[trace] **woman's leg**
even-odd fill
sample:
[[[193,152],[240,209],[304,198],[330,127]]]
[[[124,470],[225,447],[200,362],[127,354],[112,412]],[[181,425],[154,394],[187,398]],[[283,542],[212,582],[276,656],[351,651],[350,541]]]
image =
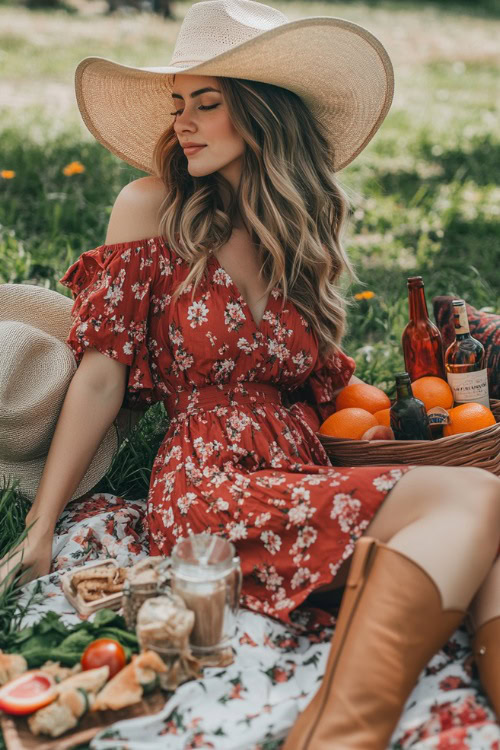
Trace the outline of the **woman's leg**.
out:
[[[474,468],[434,467],[418,467],[405,474],[391,492],[366,530],[366,536],[372,536],[406,555],[422,566],[435,582],[441,592],[444,608],[466,608],[490,572],[500,541],[500,480],[489,472]]]
[[[395,513],[405,506],[418,489],[419,476],[412,471],[407,474],[408,483],[401,481],[394,489],[388,503],[374,519],[367,533],[382,534],[389,547],[399,550],[420,564],[431,576],[441,592],[444,607],[468,608],[471,642],[482,685],[500,719],[500,694],[498,673],[500,654],[500,560],[497,556],[500,539],[500,480],[490,473],[473,469],[450,469],[433,481],[433,486],[421,488],[430,493],[429,500],[423,499],[423,515],[396,531],[390,515],[396,504]],[[441,493],[441,500],[436,504],[436,492]],[[426,475],[430,481],[433,475],[426,471]],[[395,516],[396,525],[402,520]]]
[[[484,623],[495,617],[500,617],[500,556],[490,570],[474,599],[469,609],[471,622],[474,632]]]
[[[388,496],[355,549],[321,688],[294,725],[283,750],[384,750],[419,674],[431,657],[448,639],[461,622],[473,597],[485,580],[496,556],[500,534],[500,483],[494,476],[480,470],[422,466],[405,474]]]
[[[476,468],[426,466],[413,469],[403,476],[391,491],[365,531],[365,535],[374,538],[403,553],[423,567],[435,582],[441,592],[444,608],[466,608],[484,581],[485,593],[478,596],[473,604],[479,616],[478,626],[495,605],[490,599],[500,573],[490,570],[500,541],[500,480],[489,472]],[[322,591],[342,585],[347,578],[350,560],[340,568],[334,584],[317,590]],[[495,599],[496,607],[500,608],[498,593]]]
[[[475,597],[469,610],[468,626],[471,637],[471,646],[481,683],[498,718],[500,721],[500,558],[498,558],[486,578]]]

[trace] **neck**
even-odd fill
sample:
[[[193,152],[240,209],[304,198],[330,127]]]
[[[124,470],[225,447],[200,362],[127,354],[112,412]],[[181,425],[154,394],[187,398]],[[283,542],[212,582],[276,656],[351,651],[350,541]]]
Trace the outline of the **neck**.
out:
[[[238,209],[232,217],[232,225],[233,229],[240,231],[249,231],[248,228],[243,220]]]

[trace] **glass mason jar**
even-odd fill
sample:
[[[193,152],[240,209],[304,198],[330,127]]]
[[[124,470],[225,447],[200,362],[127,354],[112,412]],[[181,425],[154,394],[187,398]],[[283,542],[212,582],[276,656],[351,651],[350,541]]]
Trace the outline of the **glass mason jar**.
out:
[[[194,612],[195,620],[189,642],[193,653],[202,655],[228,647],[234,634],[241,590],[242,576],[239,557],[235,553],[234,545],[222,537],[205,533],[181,539],[172,550],[170,561],[170,583],[172,591],[177,594],[184,600],[186,607]]]
[[[137,615],[140,608],[147,599],[158,596],[156,581],[147,584],[141,583],[138,584],[125,579],[122,595],[122,602],[123,614],[127,629],[131,630],[135,630],[137,621]]]

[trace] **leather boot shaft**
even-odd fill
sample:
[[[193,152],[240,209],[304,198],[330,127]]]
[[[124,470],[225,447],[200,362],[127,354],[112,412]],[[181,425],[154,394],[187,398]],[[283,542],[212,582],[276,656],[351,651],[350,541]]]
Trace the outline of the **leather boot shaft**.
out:
[[[420,673],[434,654],[449,638],[464,618],[466,612],[459,610],[443,610],[440,592],[425,570],[409,558],[374,539],[363,537],[357,543],[323,680],[318,692],[292,728],[283,750],[385,750],[408,698]]]

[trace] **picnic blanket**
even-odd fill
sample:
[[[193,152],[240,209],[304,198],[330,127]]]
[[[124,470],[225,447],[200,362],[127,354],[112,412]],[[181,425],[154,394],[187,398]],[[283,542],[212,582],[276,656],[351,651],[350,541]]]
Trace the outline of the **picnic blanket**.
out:
[[[171,695],[167,694],[164,710],[153,716],[118,722],[95,737],[90,746],[94,750],[185,750],[195,748],[214,748],[218,750],[278,750],[299,713],[311,699],[323,676],[333,630],[329,628],[307,632],[284,625],[269,617],[246,610],[240,610],[233,645],[235,653],[234,663],[226,668],[205,668],[202,679],[183,684]],[[391,739],[388,750],[500,750],[500,728],[473,672],[469,640],[465,629],[460,628],[441,651],[435,655],[420,676]],[[113,557],[122,565],[131,565],[148,554],[144,521],[146,501],[128,501],[110,494],[97,493],[70,504],[60,518],[54,539],[52,572],[39,580],[42,588],[42,602],[24,618],[23,625],[35,622],[48,610],[60,613],[67,624],[76,622],[80,617],[64,597],[60,587],[60,572],[92,560]],[[24,587],[22,598],[26,600],[36,583]]]

